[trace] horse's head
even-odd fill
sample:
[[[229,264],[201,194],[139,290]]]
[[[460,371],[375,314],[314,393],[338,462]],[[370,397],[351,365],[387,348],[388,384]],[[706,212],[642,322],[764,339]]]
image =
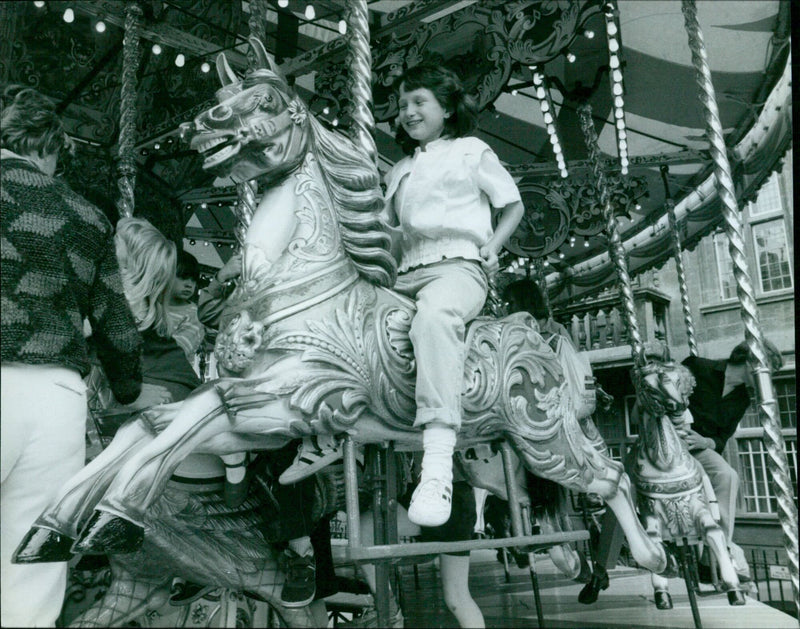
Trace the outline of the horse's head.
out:
[[[668,417],[676,427],[682,426],[686,421],[689,396],[694,386],[694,379],[691,373],[686,367],[674,362],[650,362],[640,370],[635,370],[634,376],[637,392],[637,400],[642,410],[654,417]]]
[[[263,177],[274,181],[300,165],[307,147],[308,127],[308,113],[305,106],[294,93],[259,40],[251,37],[250,44],[257,60],[257,67],[247,72],[241,80],[230,67],[223,52],[217,58],[217,69],[222,85],[216,94],[218,104],[196,117],[193,123],[182,123],[181,128],[182,138],[191,140],[191,148],[204,156],[203,168],[221,177],[230,177],[235,183]]]

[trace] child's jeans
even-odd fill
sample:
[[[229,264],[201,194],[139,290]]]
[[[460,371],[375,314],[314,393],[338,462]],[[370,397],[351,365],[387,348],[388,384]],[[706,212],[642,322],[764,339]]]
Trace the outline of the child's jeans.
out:
[[[417,412],[414,426],[423,426],[433,421],[441,422],[458,430],[461,422],[461,401],[465,355],[465,325],[477,316],[483,307],[488,291],[488,281],[479,261],[454,258],[412,269],[398,277],[395,290],[416,300],[417,312],[411,323],[410,338],[414,348],[417,369],[416,390]]]

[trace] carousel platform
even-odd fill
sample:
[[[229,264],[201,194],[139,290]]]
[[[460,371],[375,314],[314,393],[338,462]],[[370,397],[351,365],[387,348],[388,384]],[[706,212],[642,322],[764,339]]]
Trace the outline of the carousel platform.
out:
[[[685,585],[682,579],[670,579],[670,590],[674,605],[672,610],[658,610],[655,606],[648,573],[639,569],[617,568],[610,572],[610,585],[593,605],[582,605],[576,601],[583,585],[564,578],[547,556],[537,555],[536,567],[539,580],[545,627],[560,628],[624,627],[628,629],[646,627],[663,629],[695,627]],[[502,564],[497,561],[494,550],[479,550],[471,554],[470,590],[483,613],[487,627],[537,627],[537,618],[529,572],[510,563],[508,582]],[[431,562],[418,565],[416,576],[412,566],[400,567],[405,616],[405,627],[454,627],[455,621],[443,602],[436,563]],[[710,586],[702,586],[710,589],[697,600],[703,629],[798,628],[797,619],[748,596],[746,606],[730,607],[725,594],[714,593]]]

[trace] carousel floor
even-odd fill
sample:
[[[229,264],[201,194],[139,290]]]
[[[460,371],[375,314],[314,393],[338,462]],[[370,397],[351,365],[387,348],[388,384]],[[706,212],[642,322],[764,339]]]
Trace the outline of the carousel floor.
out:
[[[669,580],[674,609],[660,612],[655,606],[648,573],[630,568],[618,568],[610,572],[610,585],[593,605],[582,605],[576,601],[582,586],[563,577],[546,556],[537,555],[536,567],[539,580],[545,627],[563,628],[618,627],[691,628],[695,627],[684,582],[680,579]],[[506,582],[503,566],[496,560],[494,551],[473,551],[471,556],[470,589],[485,618],[486,627],[537,627],[537,618],[529,571],[510,565],[510,581]],[[436,565],[431,562],[418,566],[416,579],[412,566],[400,567],[406,627],[454,627],[455,619],[446,608],[442,599]],[[730,607],[725,594],[711,594],[698,599],[700,618],[705,629],[798,628],[798,620],[748,596],[746,606]]]

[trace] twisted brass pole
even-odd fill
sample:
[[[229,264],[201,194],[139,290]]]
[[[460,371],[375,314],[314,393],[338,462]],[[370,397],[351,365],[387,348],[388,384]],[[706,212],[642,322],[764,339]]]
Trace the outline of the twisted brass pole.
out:
[[[699,356],[694,325],[690,307],[690,302],[686,277],[683,261],[679,230],[675,213],[675,204],[671,196],[667,178],[668,166],[663,165],[660,169],[665,189],[666,200],[665,205],[669,221],[673,254],[675,261],[685,325],[690,355]]]
[[[798,520],[785,447],[770,370],[768,364],[744,247],[741,225],[728,156],[721,125],[703,36],[697,17],[697,10],[694,0],[682,0],[682,8],[701,102],[703,106],[707,133],[729,246],[747,345],[757,364],[754,370],[760,420],[763,427],[763,439],[768,455],[767,462],[777,500],[779,517],[788,558],[788,564],[796,607],[800,610],[800,600],[798,578]]]
[[[644,348],[637,321],[631,281],[616,218],[610,205],[610,194],[602,164],[597,135],[592,118],[591,106],[587,103],[582,103],[578,109],[580,123],[589,155],[594,181],[599,191],[599,200],[604,213],[609,255],[616,268],[619,289],[635,367],[641,367],[645,364]]]
[[[544,306],[551,317],[553,315],[549,298],[549,294],[547,288],[546,274],[545,274],[543,261],[540,257],[533,260],[535,280],[540,289],[542,295]]]
[[[350,0],[347,4],[347,12],[346,16],[348,45],[347,62],[351,101],[350,109],[354,124],[352,134],[355,142],[364,149],[373,162],[377,163],[377,149],[373,135],[375,126],[372,110],[372,91],[371,87],[372,71],[371,67],[372,61],[367,0]]]
[[[119,194],[117,208],[121,217],[133,216],[135,201],[134,195],[136,172],[135,147],[136,137],[136,118],[137,76],[140,58],[139,39],[143,12],[137,1],[126,2],[123,41],[123,61],[120,106],[120,129],[118,147],[118,178],[117,182]]]
[[[257,185],[255,181],[237,183],[237,202],[233,209],[237,222],[234,232],[240,249],[243,247],[246,234],[257,206]],[[248,25],[251,36],[258,38],[264,44],[266,39],[267,12],[268,8],[265,0],[250,0],[250,16],[248,20]],[[249,61],[253,62],[254,58],[252,56]]]

